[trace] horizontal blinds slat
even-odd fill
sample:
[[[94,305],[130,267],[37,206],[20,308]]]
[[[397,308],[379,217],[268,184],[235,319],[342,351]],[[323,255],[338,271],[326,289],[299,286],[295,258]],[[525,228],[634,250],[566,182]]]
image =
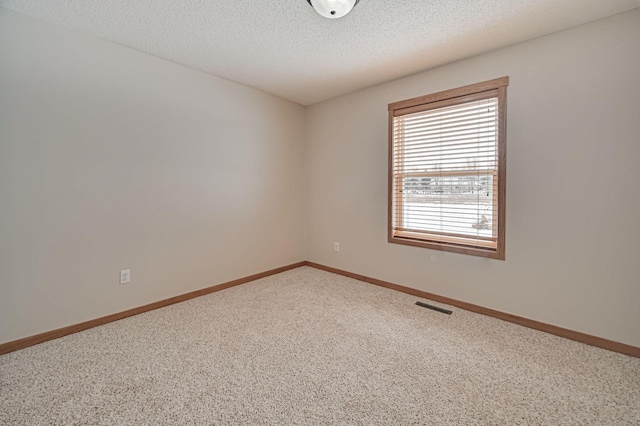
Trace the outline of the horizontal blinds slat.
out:
[[[471,209],[453,209],[449,208],[439,209],[437,207],[429,210],[428,209],[418,210],[405,210],[405,216],[409,216],[418,218],[423,217],[434,217],[439,216],[439,213],[444,211],[450,213],[452,216],[460,218],[467,218],[486,216],[488,217],[492,215],[488,208],[478,210],[477,208]],[[490,204],[486,204],[485,207],[490,207]]]
[[[433,231],[426,234],[443,236],[448,236],[453,237],[464,238],[468,240],[479,241],[483,241],[489,243],[497,239],[490,237],[486,237],[478,235],[471,235],[459,234],[455,232],[447,232],[449,233]],[[421,233],[425,234],[425,233],[419,229],[405,228],[396,228],[395,231],[406,232]]]
[[[404,161],[397,161],[393,164],[399,167],[398,173],[408,172],[409,168],[415,170],[417,166],[421,166],[422,170],[436,172],[439,170],[445,170],[449,168],[478,169],[485,169],[489,166],[493,165],[497,163],[497,158],[493,155],[483,152],[479,155],[473,156],[469,154],[452,152],[446,155],[437,156],[430,153],[422,156],[418,153],[409,155]],[[399,169],[402,165],[405,169]]]
[[[469,165],[464,161],[460,161],[458,158],[458,161],[449,161],[446,163],[438,164],[437,167],[432,164],[426,164],[418,162],[406,162],[404,165],[404,169],[399,172],[401,174],[424,171],[433,173],[436,176],[438,176],[438,172],[455,174],[456,171],[460,171],[462,175],[465,171],[469,170]],[[476,169],[485,170],[495,170],[496,162],[492,160],[490,161],[483,161],[475,160],[474,165]],[[398,164],[398,168],[402,166]]]
[[[461,211],[443,210],[451,215],[451,219],[455,221],[456,220],[460,219],[459,223],[466,223],[465,220],[470,220],[475,218],[481,220],[484,215],[489,221],[491,214],[487,212],[485,213],[476,211],[470,212]],[[404,216],[406,217],[418,219],[426,219],[438,217],[439,219],[441,211],[433,211],[431,212],[405,212]]]
[[[489,222],[480,217],[474,223],[470,223],[472,218],[461,217],[457,218],[453,218],[445,224],[438,220],[432,217],[422,217],[418,218],[412,217],[405,220],[405,226],[410,227],[412,226],[419,227],[416,225],[429,225],[432,230],[446,227],[451,228],[457,228],[461,230],[461,233],[472,235],[481,233],[485,233],[480,231],[490,230],[491,227]],[[424,226],[418,226],[423,230]]]
[[[479,176],[477,177],[495,176],[496,172],[495,170],[481,169],[476,168],[470,169],[466,166],[465,169],[448,171],[443,170],[425,171],[398,171],[393,174],[396,179],[404,178],[411,179],[409,178],[431,177],[466,176]]]
[[[440,129],[442,130],[455,129],[459,127],[466,127],[480,123],[486,123],[491,122],[496,112],[495,108],[471,111],[464,114],[436,117],[421,117],[403,116],[394,118],[395,121],[403,126],[406,130],[411,131],[417,129]]]
[[[428,183],[418,184],[407,186],[405,186],[397,192],[401,194],[408,194],[409,197],[413,194],[414,198],[424,196],[426,202],[430,198],[426,195],[439,196],[435,191],[441,191],[445,190],[454,194],[469,195],[465,193],[469,191],[474,191],[474,196],[481,194],[491,193],[491,189],[486,186],[488,185],[476,184],[445,184],[433,183]]]
[[[496,115],[497,111],[497,105],[493,104],[489,107],[483,105],[475,108],[455,111],[448,114],[441,114],[430,112],[420,112],[393,118],[396,125],[396,130],[411,132],[414,129],[438,129],[445,130],[468,126],[474,126],[480,123],[494,121],[493,119]]]
[[[425,178],[430,177],[434,179],[438,178],[444,182],[451,177],[457,177],[461,178],[466,177],[475,177],[479,179],[487,179],[488,177],[495,176],[497,172],[496,170],[481,168],[474,168],[470,169],[467,165],[465,167],[458,170],[444,170],[440,169],[432,170],[411,170],[407,171],[401,170],[394,173],[394,177],[397,179],[415,179],[423,177]]]
[[[434,206],[431,210],[427,210],[427,207],[424,207],[423,210],[417,210],[417,208],[409,209],[411,208],[405,209],[405,215],[414,214],[418,215],[424,213],[426,214],[435,212],[444,211],[455,213],[456,212],[470,212],[469,208],[462,207],[456,208],[455,207],[439,208],[437,203],[433,203],[432,206]],[[473,214],[490,214],[487,208],[491,206],[491,200],[487,200],[490,202],[479,204],[478,205],[480,209],[479,211],[477,206],[473,208]],[[412,203],[410,200],[408,203]]]
[[[469,226],[469,218],[461,217],[459,218],[454,218],[450,221],[447,220],[446,227],[461,229],[461,233],[472,235],[480,233],[480,230],[490,230],[489,222],[481,221],[479,217],[475,223],[471,224],[477,226]],[[442,222],[441,224],[439,220],[432,217],[423,217],[421,218],[410,218],[409,222],[412,224],[419,224],[430,225],[435,229],[440,226],[445,226]]]
[[[422,240],[430,240],[440,242],[456,244],[460,244],[468,246],[473,246],[477,247],[495,249],[497,245],[495,238],[487,241],[479,239],[464,237],[453,235],[446,235],[438,233],[425,233],[420,231],[416,231],[399,229],[395,229],[394,235],[405,238],[412,238]]]
[[[484,176],[496,173],[495,167],[486,167],[470,169],[466,164],[463,166],[453,167],[445,169],[437,169],[413,168],[400,171],[394,174],[395,178],[400,178],[404,177],[409,178],[413,176],[438,177],[461,176],[459,177],[470,176]]]
[[[423,204],[427,206],[434,204],[438,205],[443,203],[452,204],[460,204],[464,203],[468,204],[472,202],[479,204],[487,202],[488,203],[496,197],[491,189],[483,189],[474,193],[465,193],[452,187],[439,187],[432,190],[423,190],[424,193],[417,193],[411,190],[406,190],[403,192],[397,192],[396,199],[403,202],[409,202],[417,204]],[[449,192],[443,195],[442,192]]]
[[[396,138],[404,139],[405,142],[413,142],[419,140],[437,140],[442,139],[444,140],[458,136],[468,134],[480,135],[485,134],[492,134],[496,133],[495,124],[487,121],[477,121],[475,123],[463,126],[457,126],[454,128],[443,128],[425,127],[407,128],[406,131],[401,134],[395,134]]]
[[[475,124],[479,122],[486,122],[495,116],[496,108],[492,107],[490,108],[484,108],[466,112],[461,114],[443,115],[435,117],[429,117],[418,114],[397,117],[393,118],[396,122],[402,124],[408,130],[420,128],[445,129],[454,129],[458,127],[462,127]]]
[[[460,212],[473,212],[473,214],[490,214],[490,212],[487,208],[491,206],[490,199],[489,202],[481,204],[477,204],[478,207],[474,206],[473,209],[461,205],[458,207],[451,206],[452,203],[447,203],[447,205],[440,207],[440,204],[436,203],[430,203],[426,206],[420,207],[414,206],[417,204],[424,204],[408,201],[409,204],[414,205],[405,210],[406,214],[410,214],[414,213],[418,215],[424,213],[431,213],[439,211]]]
[[[436,135],[432,138],[418,138],[412,139],[402,138],[396,138],[398,144],[402,144],[401,146],[397,146],[396,149],[402,148],[407,149],[426,147],[441,147],[461,145],[460,146],[468,145],[472,146],[477,143],[495,143],[496,139],[498,135],[494,132],[468,132],[468,133],[452,135]]]
[[[495,145],[495,141],[479,141],[474,144],[470,143],[456,144],[443,144],[439,146],[420,145],[413,147],[409,147],[403,150],[397,148],[394,152],[397,158],[394,160],[398,161],[402,160],[404,157],[418,154],[419,155],[425,155],[434,156],[443,155],[464,154],[477,157],[482,153],[488,157],[496,157]]]
[[[486,127],[490,127],[496,123],[492,120],[495,114],[484,114],[468,118],[452,121],[445,123],[438,123],[438,125],[430,125],[433,123],[410,123],[404,122],[403,125],[405,132],[402,133],[407,137],[417,133],[425,132],[438,133],[444,134],[457,132],[463,129]]]
[[[481,192],[485,192],[489,190],[490,182],[480,182],[476,181],[470,182],[461,181],[449,182],[440,182],[434,178],[430,178],[433,180],[427,181],[409,182],[404,184],[401,189],[399,187],[397,192],[404,192],[411,193],[411,191],[433,191],[439,188],[445,188],[451,191],[455,190],[458,193],[463,194],[465,190],[473,190]],[[469,176],[463,176],[463,178],[469,178]]]
[[[400,201],[412,204],[428,204],[421,208],[425,209],[429,208],[436,209],[445,209],[441,204],[453,204],[453,200],[445,200],[440,203],[435,202],[431,203],[422,203],[414,201],[410,199],[405,199],[400,200]],[[487,197],[486,201],[482,199],[478,200],[477,204],[472,204],[475,209],[486,206],[491,206],[494,197]],[[453,211],[465,211],[469,209],[468,207],[464,207],[464,204],[459,207],[449,207],[446,209]],[[419,209],[419,207],[413,207],[414,210]],[[467,204],[471,204],[468,201]]]
[[[399,141],[403,145],[395,147],[393,151],[400,152],[404,152],[429,149],[434,150],[446,151],[448,149],[467,149],[472,150],[479,146],[488,146],[495,147],[497,135],[492,134],[488,135],[479,135],[475,132],[446,139],[443,138],[431,140]]]
[[[495,161],[496,157],[495,150],[485,148],[481,150],[479,149],[473,152],[466,152],[463,150],[452,150],[441,153],[429,151],[417,152],[410,151],[407,155],[404,156],[404,163],[417,162],[424,164],[430,164],[439,161],[445,161],[455,159],[465,159],[477,161]]]

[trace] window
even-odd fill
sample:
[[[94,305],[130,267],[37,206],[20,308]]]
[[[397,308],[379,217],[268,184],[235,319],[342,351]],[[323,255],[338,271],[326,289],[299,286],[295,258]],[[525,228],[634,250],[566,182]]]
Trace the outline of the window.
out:
[[[389,242],[501,259],[505,258],[506,114],[506,91],[508,76],[498,79],[389,104]]]

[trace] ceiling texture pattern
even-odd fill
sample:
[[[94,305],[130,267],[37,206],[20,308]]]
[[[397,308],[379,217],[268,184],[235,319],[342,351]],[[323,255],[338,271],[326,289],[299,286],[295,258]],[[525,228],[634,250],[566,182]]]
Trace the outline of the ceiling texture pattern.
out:
[[[360,89],[612,15],[640,7],[639,0],[363,0],[345,17],[333,20],[322,18],[303,0],[0,0],[0,6],[20,13],[109,41],[271,93],[304,105],[308,105]]]

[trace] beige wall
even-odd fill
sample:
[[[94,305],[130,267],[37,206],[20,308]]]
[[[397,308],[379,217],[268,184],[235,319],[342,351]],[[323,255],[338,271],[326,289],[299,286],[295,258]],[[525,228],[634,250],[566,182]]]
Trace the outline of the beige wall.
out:
[[[308,260],[640,347],[640,82],[640,10],[636,10],[344,96],[312,106],[308,110],[307,145],[307,256]],[[506,261],[500,261],[387,243],[387,103],[503,76],[509,76],[507,149],[508,153]],[[333,252],[334,241],[341,242],[341,252]]]
[[[0,8],[0,343],[106,315],[226,281],[304,260],[304,107],[261,92],[99,40],[70,32]],[[122,287],[118,283],[120,269],[131,268],[133,283]]]

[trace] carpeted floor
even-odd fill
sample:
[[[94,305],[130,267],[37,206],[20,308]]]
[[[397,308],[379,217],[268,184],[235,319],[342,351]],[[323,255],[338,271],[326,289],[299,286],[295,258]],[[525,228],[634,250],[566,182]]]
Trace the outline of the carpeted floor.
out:
[[[577,424],[640,425],[640,359],[602,350],[455,308],[450,316],[413,305],[418,298],[307,267],[297,269],[11,353],[0,357],[0,425],[263,425],[309,425],[332,424],[357,425]]]

